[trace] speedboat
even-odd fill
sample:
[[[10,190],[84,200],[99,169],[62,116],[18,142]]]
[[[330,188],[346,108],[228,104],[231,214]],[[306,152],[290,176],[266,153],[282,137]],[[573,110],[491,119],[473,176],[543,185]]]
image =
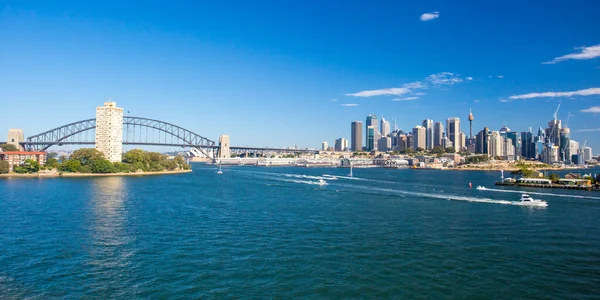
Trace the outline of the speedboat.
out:
[[[519,205],[534,206],[543,206],[543,207],[547,206],[547,202],[542,200],[534,199],[530,196],[526,194],[522,194],[519,202],[515,203]]]
[[[321,186],[327,185],[327,182],[325,180],[321,179],[320,178],[317,184]]]
[[[479,190],[487,190],[487,188],[483,186],[477,186],[476,189]]]

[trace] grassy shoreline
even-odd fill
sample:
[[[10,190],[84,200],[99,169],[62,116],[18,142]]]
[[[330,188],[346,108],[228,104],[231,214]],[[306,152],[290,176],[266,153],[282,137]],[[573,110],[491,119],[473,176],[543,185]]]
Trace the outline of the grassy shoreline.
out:
[[[20,174],[16,173],[0,174],[0,178],[56,178],[63,177],[67,178],[88,177],[100,177],[123,176],[144,176],[161,175],[178,174],[192,172],[192,170],[177,170],[175,171],[168,171],[146,172],[122,173],[66,173],[68,172],[58,173],[60,172],[46,174],[42,173]]]

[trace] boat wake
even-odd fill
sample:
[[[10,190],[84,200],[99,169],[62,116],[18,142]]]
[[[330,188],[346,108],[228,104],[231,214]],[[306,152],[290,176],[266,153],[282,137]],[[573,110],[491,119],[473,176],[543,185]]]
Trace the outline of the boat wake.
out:
[[[549,193],[535,192],[512,190],[495,189],[491,188],[486,188],[485,191],[501,192],[506,193],[517,193],[521,194],[525,193],[533,195],[549,196],[558,197],[572,198],[591,199],[600,200],[600,197],[589,196],[575,195],[559,194]]]

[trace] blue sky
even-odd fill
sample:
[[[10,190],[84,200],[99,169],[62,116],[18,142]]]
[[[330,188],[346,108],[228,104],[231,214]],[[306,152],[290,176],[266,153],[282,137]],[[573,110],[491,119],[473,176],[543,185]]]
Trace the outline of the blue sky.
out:
[[[516,131],[545,126],[561,101],[560,118],[565,122],[569,113],[572,138],[581,142],[586,138],[596,154],[600,149],[600,21],[597,17],[600,1],[226,1],[169,1],[30,1],[0,2],[0,99],[1,105],[0,130],[22,128],[28,136],[71,122],[94,117],[95,109],[110,97],[133,115],[153,118],[177,124],[214,140],[222,133],[229,134],[234,145],[319,147],[321,142],[350,136],[350,122],[374,114],[397,120],[399,128],[409,129],[426,118],[441,122],[449,117],[460,117],[465,123],[470,108],[475,116],[474,131],[486,126],[496,130],[505,125]]]

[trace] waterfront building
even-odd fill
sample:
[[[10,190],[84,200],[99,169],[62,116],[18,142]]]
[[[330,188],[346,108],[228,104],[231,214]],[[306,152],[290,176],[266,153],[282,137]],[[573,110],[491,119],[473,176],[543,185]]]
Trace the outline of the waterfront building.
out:
[[[25,141],[24,134],[22,130],[20,129],[9,129],[8,134],[7,144],[10,144],[15,146],[18,150],[22,151],[24,150],[20,143]]]
[[[442,147],[442,140],[444,136],[444,126],[441,122],[437,122],[434,124],[433,133],[433,147]]]
[[[362,149],[362,121],[355,121],[351,123],[351,151],[361,151]]]
[[[382,116],[380,124],[381,130],[381,135],[382,137],[386,137],[390,135],[390,122],[388,121]]]
[[[412,133],[413,138],[412,149],[415,150],[419,148],[425,149],[426,145],[426,131],[425,127],[417,125],[413,128]]]
[[[334,149],[336,151],[347,151],[348,147],[348,140],[344,138],[339,138],[335,140]]]
[[[18,166],[24,164],[26,160],[30,159],[37,162],[41,166],[45,165],[46,159],[46,152],[20,151],[6,151],[1,153],[0,154],[0,160],[8,161],[9,167],[9,172],[12,172],[14,166]]]
[[[112,162],[121,162],[122,158],[122,146],[123,124],[123,109],[116,106],[116,102],[105,102],[103,106],[96,108],[96,123],[95,144],[95,148],[104,154],[105,158]]]
[[[459,150],[458,147],[460,147],[459,135],[460,133],[460,119],[456,117],[452,117],[454,118],[448,118],[446,127],[447,131],[447,136],[448,138],[452,143],[457,151]]]
[[[387,136],[382,136],[379,140],[377,144],[378,145],[378,149],[377,150],[381,152],[386,152],[391,150],[391,138]]]
[[[372,126],[367,126],[366,131],[366,151],[371,151],[376,149],[375,140],[375,131],[376,129]]]
[[[412,149],[413,145],[413,138],[412,133],[409,133],[407,136],[407,143],[406,147]]]
[[[329,148],[328,142],[324,141],[325,142],[322,142],[321,150],[323,151],[327,151]]]
[[[590,147],[584,147],[582,153],[583,151],[583,158],[584,162],[586,162],[592,159],[592,148]]]
[[[433,120],[427,119],[426,119],[422,121],[422,127],[424,127],[426,131],[426,146],[424,149],[428,150],[433,149],[434,145],[434,125]]]

